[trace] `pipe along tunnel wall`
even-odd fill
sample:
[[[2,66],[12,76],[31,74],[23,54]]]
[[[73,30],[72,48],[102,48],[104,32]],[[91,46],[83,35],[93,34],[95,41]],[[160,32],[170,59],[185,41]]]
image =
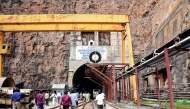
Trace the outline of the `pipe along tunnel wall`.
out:
[[[98,89],[102,90],[102,86],[99,85],[95,83],[87,78],[83,78],[85,77],[85,70],[86,66],[85,64],[81,66],[75,71],[72,82],[73,84],[73,88],[77,88],[77,91],[80,92],[89,92],[91,94],[91,98],[94,96],[92,96],[93,94],[93,89]]]

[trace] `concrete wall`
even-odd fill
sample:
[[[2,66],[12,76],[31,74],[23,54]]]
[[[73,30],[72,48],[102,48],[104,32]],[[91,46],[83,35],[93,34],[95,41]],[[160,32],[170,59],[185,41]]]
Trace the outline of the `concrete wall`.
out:
[[[100,32],[94,32],[94,45],[91,47],[98,49],[102,49],[106,50],[106,55],[104,55],[108,58],[106,59],[107,60],[103,59],[98,63],[122,63],[122,49],[121,36],[121,32],[117,32],[105,33],[111,36],[109,38],[110,42],[110,45],[108,46],[105,42],[105,45],[100,45],[101,41],[102,40],[98,40],[102,37],[99,33]],[[81,32],[77,32],[75,35],[71,35],[70,53],[69,64],[69,71],[74,71],[74,72],[82,65],[90,61],[89,59],[77,60],[76,56],[77,56],[76,52],[76,48],[78,47],[82,47],[82,39],[77,37],[82,37],[81,34]],[[69,76],[68,83],[69,86],[72,87],[72,76]],[[128,54],[127,43],[126,44],[126,54],[127,62],[125,63],[129,63]],[[87,36],[92,34],[93,33],[88,33]],[[85,47],[87,47],[86,44]],[[104,40],[106,40],[105,38]],[[125,41],[127,42],[127,40]]]

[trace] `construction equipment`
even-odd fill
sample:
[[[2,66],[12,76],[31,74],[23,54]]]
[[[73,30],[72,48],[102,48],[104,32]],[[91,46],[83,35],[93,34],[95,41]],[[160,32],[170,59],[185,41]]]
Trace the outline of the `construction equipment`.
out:
[[[9,78],[3,77],[1,77],[0,80],[0,105],[1,109],[4,108],[4,109],[11,108],[12,102],[11,97],[13,93],[14,90],[16,89],[14,80],[12,78],[8,77]],[[20,91],[22,95],[22,99],[20,101],[22,105],[20,109],[31,109],[33,105],[31,101],[34,99],[34,93],[33,89],[20,89]]]
[[[134,65],[133,53],[132,48],[132,44],[130,32],[129,20],[127,15],[113,15],[93,14],[32,14],[28,15],[0,15],[0,46],[2,46],[4,39],[4,32],[18,32],[47,31],[102,31],[107,32],[122,32],[122,39],[121,37],[122,43],[122,63],[126,63],[126,50],[125,46],[126,40],[125,40],[127,37],[128,45],[128,50],[129,54],[130,66]],[[3,64],[2,66],[3,60],[3,55],[1,50],[0,53],[0,77],[2,76],[3,68]],[[136,99],[136,91],[135,76],[133,76],[132,81],[133,83],[134,95],[135,101]]]

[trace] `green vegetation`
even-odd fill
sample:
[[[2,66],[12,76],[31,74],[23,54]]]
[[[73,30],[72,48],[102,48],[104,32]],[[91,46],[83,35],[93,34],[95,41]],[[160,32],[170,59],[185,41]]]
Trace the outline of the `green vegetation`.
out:
[[[123,104],[109,104],[120,109],[124,109],[126,108],[121,105]]]
[[[190,109],[190,101],[189,101],[186,99],[175,99],[174,101],[174,105],[175,109]],[[158,102],[151,101],[145,100],[141,100],[141,104],[148,105],[154,104],[158,104]],[[169,108],[170,106],[170,102],[168,101],[164,102],[161,102],[162,108]]]

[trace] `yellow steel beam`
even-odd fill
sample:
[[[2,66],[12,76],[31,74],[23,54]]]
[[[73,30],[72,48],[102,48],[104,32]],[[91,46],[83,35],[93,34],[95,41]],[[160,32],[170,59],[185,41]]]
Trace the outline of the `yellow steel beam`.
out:
[[[2,77],[3,67],[3,56],[4,55],[0,54],[0,77]],[[0,48],[1,46],[0,51],[2,49],[2,45],[4,42],[4,32],[0,32]]]
[[[132,46],[132,42],[131,38],[130,27],[129,23],[126,23],[126,32],[128,44],[129,59],[129,61],[130,67],[134,65],[134,60]],[[132,76],[132,80],[133,94],[135,95],[133,95],[135,102],[137,100],[136,89],[136,82],[139,82],[135,80],[135,76],[136,75]]]
[[[129,22],[128,17],[127,15],[114,15],[96,14],[31,14],[27,15],[0,15],[0,24],[9,23],[7,24],[14,23],[12,24],[29,23],[125,23]]]
[[[0,25],[0,29],[1,31],[12,32],[16,32],[21,31],[19,32],[30,31],[121,31],[125,30],[125,27],[121,24],[65,24],[67,23],[63,24],[58,24],[59,23],[55,24],[6,24]]]
[[[122,35],[122,63],[126,63],[126,53],[125,40],[125,32],[123,30]],[[125,67],[123,70],[124,73],[125,69]]]

